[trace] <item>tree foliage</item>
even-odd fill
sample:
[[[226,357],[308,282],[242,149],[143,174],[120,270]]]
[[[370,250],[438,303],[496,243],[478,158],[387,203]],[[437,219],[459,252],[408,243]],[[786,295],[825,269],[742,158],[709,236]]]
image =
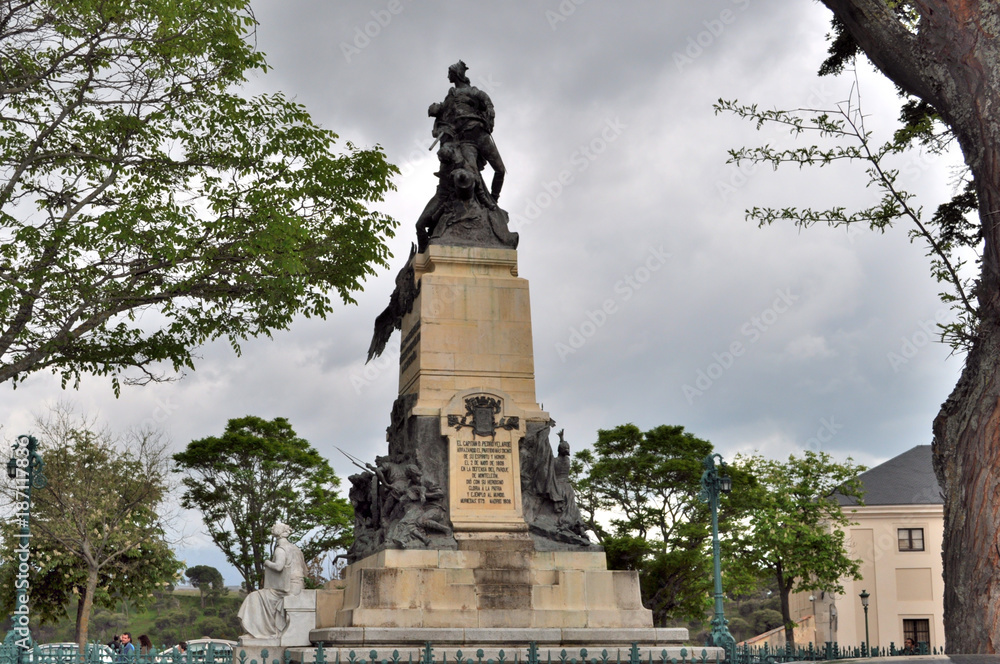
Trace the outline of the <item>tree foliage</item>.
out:
[[[381,148],[361,149],[348,142],[341,153],[333,151],[337,135],[314,124],[305,108],[277,93],[244,99],[237,91],[249,72],[268,70],[263,56],[251,46],[255,22],[247,0],[21,0],[4,3],[0,21],[0,381],[17,381],[42,368],[61,375],[64,386],[86,373],[112,376],[116,392],[121,380],[142,382],[163,379],[162,364],[176,370],[193,367],[192,349],[212,339],[226,338],[238,353],[240,340],[286,328],[295,315],[323,316],[332,310],[330,290],[347,303],[374,266],[384,266],[395,221],[367,208],[382,198],[396,169],[386,163]]]
[[[979,314],[974,295],[979,280],[966,269],[969,259],[978,265],[981,236],[977,227],[968,221],[967,214],[977,209],[977,199],[970,181],[965,181],[953,199],[941,205],[928,220],[915,202],[916,196],[906,190],[894,158],[907,150],[919,135],[925,143],[932,140],[933,129],[918,126],[928,117],[917,118],[915,114],[890,140],[879,143],[866,127],[859,97],[852,92],[851,98],[830,109],[765,110],[754,104],[746,105],[720,99],[715,106],[716,113],[730,112],[755,124],[758,129],[771,125],[785,126],[793,136],[812,135],[826,143],[792,148],[770,145],[730,150],[729,163],[766,163],[775,169],[784,164],[825,167],[840,161],[864,163],[870,189],[881,192],[880,198],[867,207],[852,211],[840,206],[823,209],[788,207],[755,207],[746,211],[746,217],[762,226],[787,220],[804,229],[821,223],[833,227],[846,227],[859,224],[883,233],[901,219],[911,224],[910,238],[925,245],[930,262],[932,277],[947,288],[938,295],[954,309],[955,321],[940,324],[942,340],[957,350],[967,350],[977,335]],[[943,144],[932,148],[939,151],[945,149]]]
[[[733,494],[743,494],[744,519],[741,527],[731,529],[724,542],[734,575],[749,578],[770,576],[777,584],[787,643],[793,643],[793,622],[790,615],[789,598],[792,590],[844,592],[839,580],[845,577],[859,578],[860,561],[851,558],[846,549],[845,528],[852,524],[835,497],[836,493],[861,499],[861,486],[857,477],[865,468],[850,461],[838,464],[826,453],[807,450],[802,457],[790,456],[786,462],[770,460],[757,455],[746,457],[738,456],[731,467],[756,480],[755,484],[743,485],[734,477]]]
[[[68,407],[58,407],[45,419],[38,421],[40,449],[44,462],[45,487],[32,490],[30,587],[32,615],[44,622],[53,622],[64,616],[72,598],[77,597],[76,642],[86,642],[93,606],[113,608],[123,599],[142,607],[156,590],[173,581],[181,567],[164,535],[164,522],[159,514],[168,486],[168,461],[164,445],[154,432],[134,432],[119,436],[97,427],[94,421],[76,417]],[[13,605],[12,585],[3,584],[5,605]],[[4,576],[13,575],[10,558],[4,557]]]
[[[214,567],[206,565],[197,565],[185,570],[185,575],[195,588],[199,590],[201,605],[203,610],[205,608],[206,596],[211,597],[214,604],[214,599],[225,591],[224,579],[219,570]]]
[[[713,451],[711,443],[697,438],[679,426],[662,425],[645,432],[631,423],[608,430],[600,430],[592,450],[582,450],[574,456],[573,475],[578,504],[591,529],[605,548],[610,568],[638,570],[645,604],[653,610],[657,624],[663,624],[669,618],[703,618],[712,581],[711,560],[704,545],[711,532],[707,506],[698,500],[703,458]],[[605,512],[612,515],[607,529],[598,517]]]
[[[280,417],[270,421],[258,417],[248,416],[229,420],[222,436],[191,441],[184,452],[175,454],[176,471],[184,474],[182,504],[185,508],[198,509],[213,540],[243,577],[248,592],[259,588],[263,581],[264,563],[270,556],[271,528],[278,519],[293,528],[292,538],[309,561],[334,548],[345,548],[351,543],[353,511],[348,501],[338,495],[339,479],[325,459],[303,439],[298,437],[287,420]]]
[[[945,494],[944,578],[945,636],[950,653],[996,652],[1000,645],[1000,578],[996,577],[995,546],[1000,530],[1000,494],[989,489],[1000,482],[1000,384],[994,379],[1000,370],[1000,228],[993,218],[1000,207],[1000,125],[995,120],[1000,97],[1000,4],[989,0],[821,0],[835,15],[831,52],[822,73],[841,71],[854,55],[862,53],[908,97],[900,117],[905,124],[892,140],[900,145],[913,140],[932,150],[953,139],[960,148],[972,179],[929,221],[939,247],[932,247],[934,276],[952,284],[945,298],[959,307],[958,328],[946,329],[967,353],[961,376],[933,423],[935,470]],[[977,275],[957,293],[958,281],[950,277],[948,247],[976,250]]]

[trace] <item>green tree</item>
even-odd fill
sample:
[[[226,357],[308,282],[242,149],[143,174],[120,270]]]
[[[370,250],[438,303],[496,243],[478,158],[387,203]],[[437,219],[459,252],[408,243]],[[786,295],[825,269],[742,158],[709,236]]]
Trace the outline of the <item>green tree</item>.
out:
[[[645,432],[631,423],[608,430],[600,430],[592,450],[582,450],[574,456],[573,479],[581,511],[606,551],[610,568],[638,570],[645,604],[653,610],[656,624],[664,624],[668,618],[703,618],[712,581],[711,560],[705,547],[710,525],[706,505],[698,500],[703,459],[713,451],[712,444],[684,431],[683,427],[662,425]],[[602,511],[614,514],[607,529],[597,519]]]
[[[1000,103],[1000,4],[987,0],[821,0],[834,13],[833,43],[822,73],[833,73],[856,53],[862,53],[910,99],[903,109],[904,128],[897,139],[925,141],[938,121],[948,128],[943,139],[953,138],[961,149],[972,181],[951,203],[938,207],[937,247],[932,246],[934,276],[953,285],[944,298],[958,305],[959,323],[943,331],[961,331],[960,345],[968,351],[959,381],[933,422],[935,470],[945,493],[944,573],[945,638],[952,653],[996,652],[1000,647],[1000,604],[994,600],[1000,590],[995,548],[1000,529],[1000,493],[982,489],[1000,484],[1000,383],[994,379],[1000,372],[1000,227],[992,220],[1000,206],[1000,127],[995,119]],[[958,292],[961,274],[948,275],[948,259],[953,248],[977,249],[978,275]],[[966,215],[977,210],[978,218]],[[889,168],[890,180],[897,175]]]
[[[113,609],[120,600],[128,600],[140,606],[150,599],[154,590],[174,580],[181,566],[164,537],[164,522],[158,514],[168,489],[168,457],[158,435],[146,431],[119,436],[97,427],[94,421],[78,418],[66,407],[59,407],[37,422],[41,452],[44,458],[45,487],[32,490],[31,611],[43,621],[53,622],[66,615],[66,608],[74,597],[78,598],[75,640],[81,644],[86,643],[91,614],[95,606]],[[13,586],[4,585],[4,603],[13,604],[13,597],[6,594]]]
[[[218,594],[224,587],[224,581],[222,575],[216,568],[206,565],[197,565],[186,570],[185,575],[193,585],[199,590],[202,610],[206,607],[206,595],[212,596],[214,601],[213,591]]]
[[[933,424],[935,468],[945,494],[944,578],[945,636],[950,652],[996,652],[1000,645],[1000,606],[993,599],[1000,588],[994,562],[1000,512],[1000,493],[978,489],[1000,483],[1000,387],[994,379],[1000,369],[1000,231],[992,218],[1000,207],[1000,160],[994,158],[1000,148],[1000,131],[994,110],[1000,105],[1000,33],[994,28],[1000,21],[1000,4],[986,1],[921,0],[901,3],[910,15],[903,21],[884,0],[823,0],[867,57],[900,88],[929,106],[953,133],[971,171],[979,219],[973,231],[981,237],[982,247],[978,281],[971,295],[977,317],[964,367],[955,389],[943,405]]]
[[[238,353],[240,340],[286,328],[295,315],[324,316],[333,309],[331,290],[347,303],[374,266],[385,266],[395,221],[367,208],[390,190],[392,172],[380,148],[361,149],[348,142],[342,152],[334,152],[335,134],[314,124],[304,108],[278,93],[245,98],[237,93],[249,73],[268,70],[263,56],[252,47],[254,23],[250,0],[23,0],[5,4],[0,21],[0,382],[21,380],[32,372],[47,368],[76,384],[83,373],[110,375],[117,393],[121,382],[147,382],[168,376],[161,367],[193,368],[193,348],[213,339],[226,338]]]
[[[845,547],[845,528],[852,524],[835,496],[835,492],[861,500],[861,486],[856,476],[866,468],[851,462],[837,463],[826,453],[807,450],[802,457],[790,456],[786,462],[770,460],[759,456],[737,457],[730,467],[756,479],[755,486],[741,486],[734,473],[733,493],[744,493],[745,518],[741,527],[730,529],[725,542],[734,576],[748,578],[772,578],[777,585],[787,644],[794,644],[793,623],[790,613],[789,597],[793,589],[843,593],[840,578],[859,578],[860,561],[850,558]]]
[[[352,535],[353,511],[348,501],[338,495],[339,479],[324,458],[303,439],[298,438],[287,419],[278,417],[270,422],[258,417],[249,416],[229,420],[222,436],[191,441],[184,452],[174,454],[175,471],[184,474],[182,506],[200,510],[211,538],[244,578],[247,591],[258,589],[263,581],[264,561],[270,557],[271,528],[278,519],[293,528],[292,538],[302,550],[307,562],[331,549],[349,547]]]

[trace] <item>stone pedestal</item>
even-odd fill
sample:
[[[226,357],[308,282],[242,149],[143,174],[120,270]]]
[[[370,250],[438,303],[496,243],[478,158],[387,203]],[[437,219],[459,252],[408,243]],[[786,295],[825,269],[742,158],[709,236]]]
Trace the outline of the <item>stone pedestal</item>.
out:
[[[387,432],[388,456],[379,458],[379,480],[371,473],[351,477],[357,538],[344,579],[332,582],[318,596],[316,628],[308,634],[312,643],[329,647],[326,658],[347,657],[352,649],[399,651],[401,656],[419,658],[419,650],[427,641],[442,649],[484,649],[493,658],[503,648],[510,659],[533,641],[550,649],[573,648],[625,650],[633,643],[677,656],[688,631],[653,629],[651,612],[642,606],[637,572],[608,570],[603,550],[587,542],[568,480],[568,456],[557,463],[548,437],[553,421],[536,402],[528,283],[517,276],[516,250],[432,245],[412,262],[417,293],[402,320],[399,391]],[[310,661],[315,653],[296,649],[298,661]],[[441,527],[444,514],[450,529]]]
[[[309,635],[313,642],[333,642],[345,627],[482,629],[487,628],[652,628],[651,612],[642,606],[635,571],[607,571],[604,552],[535,551],[530,537],[508,533],[478,534],[473,537],[461,537],[458,551],[386,550],[347,567],[345,579],[331,582],[319,599],[317,628]]]
[[[426,252],[415,256],[414,273],[420,287],[411,311],[403,317],[401,335],[399,395],[414,394],[418,397],[411,414],[438,416],[458,392],[471,389],[497,389],[511,395],[514,406],[522,410],[528,420],[548,421],[548,416],[536,403],[530,304],[528,281],[518,277],[516,250],[431,245]]]
[[[311,633],[317,626],[317,596],[324,591],[310,590],[303,590],[298,593],[285,596],[282,601],[288,622],[285,630],[276,638],[255,638],[248,635],[241,636],[235,650],[237,657],[241,650],[246,651],[248,663],[252,658],[259,663],[263,662],[262,653],[265,649],[268,653],[267,661],[281,660],[285,648],[311,645]]]

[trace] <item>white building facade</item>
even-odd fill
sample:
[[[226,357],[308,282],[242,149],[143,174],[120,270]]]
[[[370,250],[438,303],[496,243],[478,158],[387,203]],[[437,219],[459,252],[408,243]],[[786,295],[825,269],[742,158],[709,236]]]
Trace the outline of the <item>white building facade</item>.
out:
[[[862,474],[860,478],[865,489],[864,506],[858,506],[852,499],[840,498],[843,509],[855,524],[847,531],[849,554],[861,561],[862,580],[842,579],[845,594],[797,592],[792,599],[792,619],[798,620],[809,615],[815,616],[815,643],[836,642],[844,646],[858,646],[866,640],[866,623],[860,595],[865,590],[869,595],[867,625],[870,645],[888,648],[891,642],[901,649],[906,638],[926,643],[929,649],[944,649],[942,544],[943,538],[943,501],[941,491],[933,472],[930,445],[916,447]]]

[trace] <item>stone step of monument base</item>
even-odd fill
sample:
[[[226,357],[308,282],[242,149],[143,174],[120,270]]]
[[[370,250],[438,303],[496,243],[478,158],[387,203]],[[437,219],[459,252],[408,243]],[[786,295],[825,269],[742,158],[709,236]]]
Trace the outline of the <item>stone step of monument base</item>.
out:
[[[506,661],[527,661],[530,643],[537,644],[539,657],[544,661],[559,661],[565,649],[568,658],[582,658],[580,650],[586,650],[588,658],[600,658],[605,650],[610,662],[627,662],[632,644],[637,643],[643,662],[718,662],[726,658],[722,648],[685,645],[689,632],[682,628],[595,629],[557,628],[360,628],[328,628],[313,630],[309,638],[316,644],[323,643],[323,659],[328,662],[345,662],[354,659],[391,660],[418,662],[423,656],[426,643],[431,643],[435,661],[456,661],[460,650],[464,659],[480,659],[478,651],[483,650],[482,660],[498,661],[502,650]],[[293,662],[316,662],[316,645],[308,648],[288,648]]]
[[[461,540],[462,550],[384,550],[347,567],[346,579],[329,582],[317,603],[317,628],[380,627],[427,629],[449,628],[462,629],[518,628],[531,629],[627,629],[652,627],[652,613],[642,605],[637,572],[607,569],[604,552],[586,551],[528,551],[532,541],[510,537],[505,540]]]

